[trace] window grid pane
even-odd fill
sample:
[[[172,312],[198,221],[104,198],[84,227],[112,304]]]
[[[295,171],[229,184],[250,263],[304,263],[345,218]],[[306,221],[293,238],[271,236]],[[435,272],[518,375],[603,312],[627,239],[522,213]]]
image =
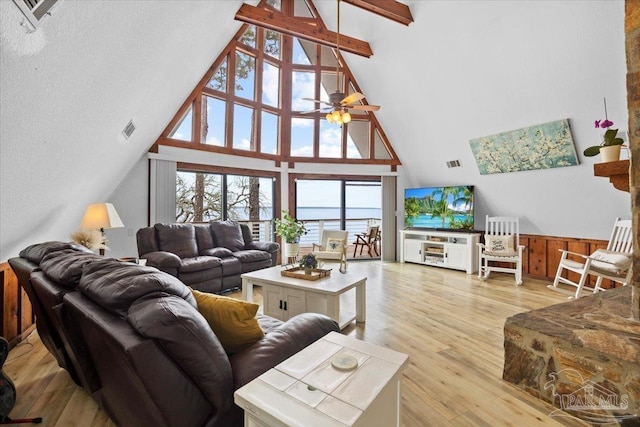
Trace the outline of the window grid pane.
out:
[[[192,126],[193,128],[192,119],[192,107],[189,108],[183,117],[178,123],[174,129],[169,135],[169,138],[192,142]]]
[[[275,107],[279,107],[280,77],[280,69],[277,67],[267,62],[264,62],[263,71],[262,94],[262,104],[269,105]]]
[[[315,75],[313,72],[293,71],[292,74],[292,111],[309,111],[314,109],[314,103],[310,101],[301,98],[309,98],[313,99],[315,94]]]
[[[369,122],[354,120],[347,125],[347,158],[369,158]]]
[[[235,95],[248,99],[254,100],[255,95],[255,59],[253,56],[240,52],[236,52],[235,79]]]
[[[265,38],[264,53],[274,58],[281,59],[281,34],[276,31],[266,29],[264,30]]]
[[[254,110],[244,106],[236,104],[234,107],[234,116],[233,139],[233,148],[244,150],[255,150],[253,138]]]
[[[291,134],[291,151],[290,155],[294,157],[311,157],[314,155],[313,150],[314,119],[294,118],[292,119]]]
[[[225,58],[216,71],[206,86],[212,89],[224,92],[228,91],[227,90],[227,74],[228,66],[227,68],[228,62],[226,58]]]
[[[202,125],[202,143],[210,145],[221,146],[225,146],[225,112],[226,102],[216,98],[205,96],[205,101],[202,106],[205,110],[204,119]]]
[[[278,154],[278,140],[279,118],[277,115],[262,111],[261,150],[262,153],[271,154]]]
[[[221,192],[222,175],[212,174],[198,172],[178,171],[176,175],[176,222],[199,222],[213,220],[218,220],[222,219]]]
[[[325,119],[320,120],[320,130],[319,153],[319,157],[326,158],[342,158],[342,128],[339,126],[330,125]]]

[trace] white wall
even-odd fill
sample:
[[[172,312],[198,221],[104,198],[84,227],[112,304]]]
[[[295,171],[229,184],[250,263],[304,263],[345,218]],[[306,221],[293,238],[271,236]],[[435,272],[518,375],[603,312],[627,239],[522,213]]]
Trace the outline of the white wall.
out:
[[[417,24],[405,30],[415,36],[405,37],[402,48],[390,49],[396,40],[391,37],[380,37],[375,46],[375,51],[391,49],[384,61],[400,64],[408,56],[420,56],[421,68],[384,74],[375,57],[367,66],[369,80],[388,82],[377,95],[382,100],[396,92],[405,94],[402,108],[383,108],[380,113],[381,120],[404,164],[405,184],[412,187],[436,185],[476,185],[476,227],[483,228],[485,214],[520,216],[522,233],[608,239],[615,217],[631,218],[630,194],[613,189],[607,178],[593,177],[593,164],[599,160],[582,156],[583,149],[599,142],[601,133],[593,127],[594,120],[604,118],[603,97],[607,97],[608,117],[622,130],[627,130],[628,114],[626,105],[623,1],[414,2],[410,4]],[[557,120],[569,118],[580,166],[492,175],[480,175],[469,147],[470,139]],[[444,162],[460,158],[463,167],[447,169]]]
[[[107,200],[115,207],[125,227],[123,228],[105,230],[108,242],[109,251],[105,255],[112,257],[134,257],[138,255],[135,235],[138,229],[147,226],[148,220],[148,198],[149,176],[149,161],[146,155],[139,159]]]

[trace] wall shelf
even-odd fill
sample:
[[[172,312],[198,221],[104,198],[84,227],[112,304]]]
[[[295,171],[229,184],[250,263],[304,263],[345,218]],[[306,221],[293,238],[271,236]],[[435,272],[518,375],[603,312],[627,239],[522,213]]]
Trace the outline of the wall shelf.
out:
[[[594,176],[608,177],[614,187],[619,190],[629,192],[630,190],[629,175],[630,159],[612,162],[600,163],[594,164]]]

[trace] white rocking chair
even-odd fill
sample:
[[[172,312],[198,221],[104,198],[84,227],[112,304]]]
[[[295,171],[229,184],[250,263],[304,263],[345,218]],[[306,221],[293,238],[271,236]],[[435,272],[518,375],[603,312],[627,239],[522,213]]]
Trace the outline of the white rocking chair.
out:
[[[519,219],[511,217],[490,217],[486,215],[485,239],[485,243],[477,243],[479,252],[478,256],[479,264],[478,277],[483,280],[487,280],[492,271],[496,272],[513,273],[515,274],[516,285],[522,285],[522,262],[524,245],[520,245],[519,236]],[[508,267],[491,264],[495,262],[513,264],[513,267]]]
[[[348,231],[338,230],[323,230],[322,241],[320,244],[313,243],[312,252],[319,261],[336,261],[340,263],[339,271],[343,273],[346,272],[347,267],[346,248],[346,244],[348,236]]]
[[[603,279],[608,279],[626,286],[629,282],[631,277],[631,261],[633,245],[632,221],[617,218],[606,249],[598,249],[589,256],[560,249],[562,255],[554,281],[553,285],[546,286],[553,290],[568,294],[570,299],[579,298],[582,290],[589,290],[595,293],[602,290],[601,285]],[[563,276],[565,270],[580,275],[576,283],[568,278]],[[558,287],[559,282],[576,287],[575,293]],[[596,276],[597,278],[594,287],[587,286],[587,279],[589,275]],[[581,258],[580,262],[567,257],[572,254],[576,258]]]

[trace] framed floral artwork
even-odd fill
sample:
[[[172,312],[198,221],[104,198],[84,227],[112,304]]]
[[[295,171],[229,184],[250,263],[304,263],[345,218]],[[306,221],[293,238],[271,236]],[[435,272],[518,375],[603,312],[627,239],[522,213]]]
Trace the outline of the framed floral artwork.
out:
[[[479,169],[480,175],[562,167],[578,165],[579,163],[571,133],[568,119],[555,121],[470,140],[470,146]]]

